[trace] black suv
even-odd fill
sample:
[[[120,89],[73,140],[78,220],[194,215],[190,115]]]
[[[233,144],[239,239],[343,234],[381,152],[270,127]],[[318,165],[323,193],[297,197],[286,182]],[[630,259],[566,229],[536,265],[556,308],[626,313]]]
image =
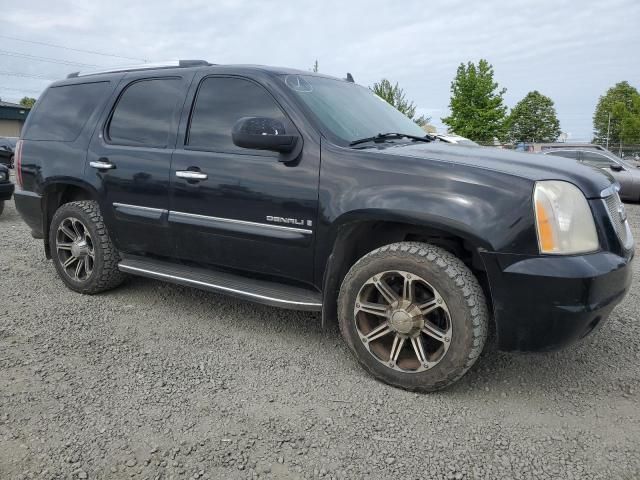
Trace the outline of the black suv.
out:
[[[622,299],[630,286],[633,239],[614,184],[604,175],[566,158],[540,168],[537,157],[489,148],[471,149],[433,141],[414,123],[367,89],[347,80],[295,70],[257,66],[212,65],[202,61],[182,61],[174,65],[75,75],[49,86],[29,116],[16,152],[17,179],[16,206],[68,287],[89,295],[118,286],[128,273],[224,293],[274,306],[322,312],[323,325],[337,320],[345,340],[366,370],[389,384],[413,390],[431,391],[455,382],[472,366],[482,351],[490,322],[494,322],[500,349],[528,351],[557,348],[596,329]]]

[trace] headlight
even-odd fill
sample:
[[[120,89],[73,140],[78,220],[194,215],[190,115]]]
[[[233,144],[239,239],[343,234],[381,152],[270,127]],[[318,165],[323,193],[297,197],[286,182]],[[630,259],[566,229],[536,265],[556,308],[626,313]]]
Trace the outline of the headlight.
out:
[[[599,244],[592,212],[584,195],[577,187],[570,183],[562,181],[542,181],[536,183],[534,194],[534,203],[538,241],[541,253],[552,254],[575,254],[595,251],[599,248]]]
[[[7,179],[5,178],[7,178],[5,173],[4,172],[0,172],[0,181],[3,181]]]

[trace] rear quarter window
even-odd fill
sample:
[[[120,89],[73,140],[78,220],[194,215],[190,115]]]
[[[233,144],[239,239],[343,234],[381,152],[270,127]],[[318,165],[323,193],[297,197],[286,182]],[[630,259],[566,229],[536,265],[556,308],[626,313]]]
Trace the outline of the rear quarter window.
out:
[[[75,141],[85,124],[103,98],[109,82],[95,82],[90,83],[67,85],[49,88],[43,98],[38,101],[38,105],[28,120],[28,127],[23,135],[23,139],[32,140]]]

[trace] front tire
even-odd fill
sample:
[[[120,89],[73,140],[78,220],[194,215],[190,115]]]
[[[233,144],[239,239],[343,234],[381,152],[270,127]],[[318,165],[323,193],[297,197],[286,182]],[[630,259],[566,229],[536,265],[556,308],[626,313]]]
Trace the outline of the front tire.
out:
[[[458,380],[477,361],[486,341],[489,316],[483,291],[477,279],[461,260],[440,247],[419,242],[401,242],[379,248],[362,257],[348,272],[342,284],[338,300],[338,311],[340,327],[343,336],[358,360],[368,372],[381,381],[407,390],[428,392],[444,388]]]
[[[105,225],[97,201],[77,201],[62,205],[55,213],[50,226],[49,235],[50,252],[56,269],[59,276],[70,289],[83,294],[94,294],[111,289],[121,284],[126,276],[118,270],[119,254],[112,243]]]
[[[1,200],[0,203],[0,214],[1,216],[4,210],[5,201],[3,200]]]

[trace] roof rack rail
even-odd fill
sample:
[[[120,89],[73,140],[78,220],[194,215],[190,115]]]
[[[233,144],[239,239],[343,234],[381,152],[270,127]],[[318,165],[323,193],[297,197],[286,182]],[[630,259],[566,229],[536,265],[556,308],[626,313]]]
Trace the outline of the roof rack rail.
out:
[[[120,67],[115,67],[89,71],[83,72],[74,72],[69,74],[66,78],[73,78],[106,73],[126,72],[133,71],[153,69],[183,67],[181,68],[203,66],[210,66],[212,64],[204,60],[176,60],[172,61],[147,63],[136,65],[128,65]]]

